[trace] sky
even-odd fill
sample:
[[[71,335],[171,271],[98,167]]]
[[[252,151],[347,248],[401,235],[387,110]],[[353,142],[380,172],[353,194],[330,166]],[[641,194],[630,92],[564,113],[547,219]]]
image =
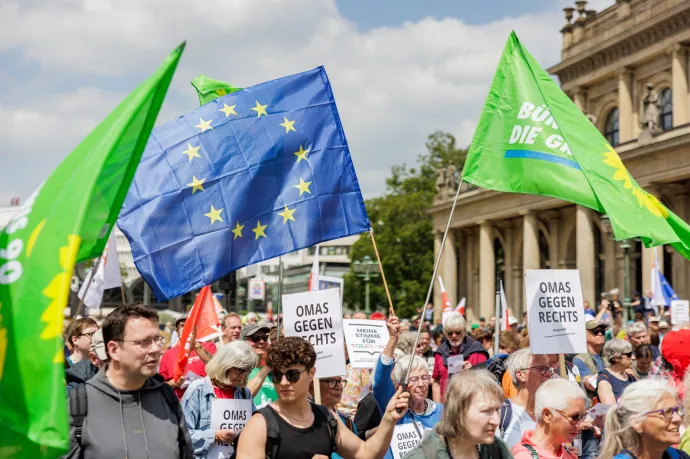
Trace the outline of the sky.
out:
[[[324,65],[330,78],[364,198],[382,195],[392,165],[415,163],[428,135],[437,130],[453,133],[462,147],[470,142],[508,32],[513,30],[544,68],[560,61],[563,6],[575,6],[571,0],[495,0],[479,2],[464,0],[222,0],[210,2],[182,0],[2,0],[0,8],[0,207],[8,205],[11,197],[26,199],[72,149],[184,39],[188,44],[156,124],[161,124],[199,106],[190,81],[200,73],[243,87]],[[586,8],[601,11],[615,0],[591,0]]]

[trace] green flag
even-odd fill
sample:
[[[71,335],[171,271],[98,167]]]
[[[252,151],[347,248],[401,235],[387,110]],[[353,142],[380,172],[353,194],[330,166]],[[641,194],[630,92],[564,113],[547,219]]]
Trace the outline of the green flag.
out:
[[[57,457],[67,450],[69,442],[63,359],[63,311],[67,304],[74,264],[101,255],[124,200],[184,47],[183,43],[165,61],[158,70],[134,91],[76,147],[20,209],[0,235],[0,429],[0,458],[39,458]]]
[[[553,197],[585,206],[608,215],[618,240],[640,237],[647,247],[669,243],[685,256],[690,259],[690,227],[651,195],[642,189],[629,174],[618,155],[596,128],[541,67],[521,44],[513,31],[509,38],[502,55],[464,166],[463,179],[478,186],[499,191],[529,193]]]
[[[233,87],[231,84],[202,75],[198,75],[191,83],[196,90],[199,98],[200,105],[204,105],[219,97],[244,89]]]

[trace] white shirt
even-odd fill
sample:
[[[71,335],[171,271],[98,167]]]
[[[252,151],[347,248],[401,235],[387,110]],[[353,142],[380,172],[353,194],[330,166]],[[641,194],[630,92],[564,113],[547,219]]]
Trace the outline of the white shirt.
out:
[[[504,441],[509,449],[516,444],[519,443],[522,438],[524,432],[536,429],[536,422],[529,416],[524,408],[511,402],[512,408],[512,417],[504,433],[502,431],[500,438]]]

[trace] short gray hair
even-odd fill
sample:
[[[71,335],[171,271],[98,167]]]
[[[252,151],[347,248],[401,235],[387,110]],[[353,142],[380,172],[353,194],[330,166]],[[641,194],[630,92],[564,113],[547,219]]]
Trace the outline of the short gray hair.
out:
[[[402,383],[405,377],[407,370],[410,365],[410,359],[413,359],[411,371],[422,370],[427,374],[429,373],[429,368],[427,362],[420,356],[407,354],[396,362],[392,374],[392,378],[394,383],[398,384]]]
[[[541,420],[544,409],[558,410],[562,411],[566,410],[571,400],[576,399],[581,399],[586,402],[586,395],[577,383],[564,379],[551,379],[542,384],[537,391],[535,397],[535,414],[537,422]]]
[[[647,332],[647,328],[645,324],[641,322],[634,322],[627,327],[627,331],[626,332],[627,336],[629,336],[633,334],[643,332]]]
[[[506,367],[510,374],[513,384],[516,388],[521,384],[517,377],[517,370],[523,370],[530,366],[531,361],[533,354],[529,348],[525,348],[517,351],[510,355],[506,361]]]
[[[397,343],[396,348],[401,350],[405,354],[413,354],[413,349],[414,343],[416,339],[416,332],[405,332],[400,335]]]
[[[602,357],[606,366],[609,367],[612,363],[611,361],[620,357],[624,354],[632,351],[632,346],[630,342],[620,339],[615,338],[605,343],[602,352]]]
[[[443,326],[444,332],[448,329],[465,331],[466,322],[463,316],[458,312],[453,312],[447,316],[443,322]]]
[[[206,372],[208,376],[212,381],[216,381],[224,385],[230,385],[230,381],[228,377],[228,371],[231,367],[244,370],[249,369],[254,369],[259,362],[259,358],[250,345],[246,341],[236,340],[218,348],[216,353],[213,357],[206,365]]]

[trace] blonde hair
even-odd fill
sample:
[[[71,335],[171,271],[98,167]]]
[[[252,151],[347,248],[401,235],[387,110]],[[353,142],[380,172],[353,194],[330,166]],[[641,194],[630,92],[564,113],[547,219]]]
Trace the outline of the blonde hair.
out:
[[[226,386],[232,385],[228,375],[228,370],[234,368],[243,370],[255,368],[259,360],[258,356],[246,341],[236,340],[218,348],[216,353],[210,361],[206,365],[206,373],[211,380]],[[246,385],[246,378],[242,386]]]
[[[639,453],[641,443],[640,436],[631,426],[633,422],[644,420],[646,412],[654,410],[662,398],[669,396],[678,399],[675,390],[665,381],[657,379],[646,379],[636,382],[626,387],[617,405],[613,406],[606,415],[604,430],[606,434],[598,459],[610,459],[626,448],[635,453]]]
[[[499,407],[504,398],[502,390],[490,372],[483,370],[462,371],[451,379],[447,388],[444,407],[441,419],[436,428],[437,433],[447,438],[461,437],[467,432],[467,413],[476,395],[481,394],[485,397],[492,397]]]

